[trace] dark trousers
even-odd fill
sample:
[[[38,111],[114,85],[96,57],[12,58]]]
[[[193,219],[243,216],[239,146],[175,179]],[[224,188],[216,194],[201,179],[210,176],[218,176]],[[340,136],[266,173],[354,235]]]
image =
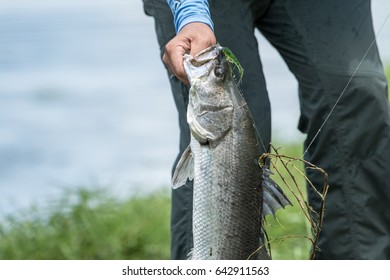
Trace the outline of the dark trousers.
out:
[[[345,87],[374,39],[370,5],[370,0],[265,0],[209,0],[216,36],[221,45],[229,47],[237,57],[245,70],[241,88],[254,118],[258,130],[265,144],[271,141],[270,105],[254,30],[258,29],[279,52],[298,81],[301,113],[298,128],[307,135],[306,148],[312,141],[340,96],[344,92],[329,118],[305,155],[305,159],[322,168],[329,174],[329,190],[323,227],[318,244],[321,250],[315,258],[322,259],[390,259],[390,113],[387,94],[387,84],[375,42],[345,91]],[[172,259],[185,259],[192,246],[192,186],[190,181],[187,185],[172,192],[172,227]],[[172,14],[165,0],[144,0],[145,13],[154,17],[157,36],[162,54],[166,43],[175,36]],[[188,102],[188,89],[170,74],[172,90],[179,115],[180,135],[180,155],[190,142],[190,133],[186,120],[186,110]],[[309,190],[309,201],[315,210],[319,209],[321,201]],[[317,186],[323,185],[321,176],[309,172],[308,177]]]

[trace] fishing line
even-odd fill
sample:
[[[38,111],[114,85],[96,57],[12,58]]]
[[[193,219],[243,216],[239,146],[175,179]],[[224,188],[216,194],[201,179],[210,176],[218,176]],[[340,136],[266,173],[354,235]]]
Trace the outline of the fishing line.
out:
[[[330,117],[341,99],[352,80],[356,74],[359,68],[369,52],[376,41],[378,36],[379,36],[383,28],[390,16],[390,13],[389,13],[380,28],[363,57],[344,88],[332,108],[317,132],[305,150],[302,156],[302,158],[303,158],[318,136],[322,130],[322,129],[327,122]]]

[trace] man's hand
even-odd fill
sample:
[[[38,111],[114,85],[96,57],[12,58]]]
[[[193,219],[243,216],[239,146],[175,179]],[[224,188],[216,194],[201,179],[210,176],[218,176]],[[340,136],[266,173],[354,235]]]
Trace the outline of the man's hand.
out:
[[[171,72],[180,80],[184,83],[188,85],[188,80],[186,74],[184,70],[183,62],[183,58],[184,54],[189,53],[192,55],[196,55],[196,54],[212,45],[216,44],[216,39],[214,34],[211,28],[206,24],[198,22],[194,22],[188,24],[184,26],[176,36],[167,44],[165,48],[165,52],[163,56],[163,60]]]

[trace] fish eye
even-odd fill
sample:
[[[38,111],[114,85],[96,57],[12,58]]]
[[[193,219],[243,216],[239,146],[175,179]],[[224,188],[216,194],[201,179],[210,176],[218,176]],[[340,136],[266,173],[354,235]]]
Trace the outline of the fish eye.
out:
[[[217,78],[223,78],[224,74],[224,70],[223,67],[219,66],[214,69],[214,73]]]

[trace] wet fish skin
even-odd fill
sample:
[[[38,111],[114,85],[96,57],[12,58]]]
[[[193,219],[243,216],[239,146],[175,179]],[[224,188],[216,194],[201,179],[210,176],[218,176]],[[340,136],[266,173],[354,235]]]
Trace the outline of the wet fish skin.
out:
[[[184,64],[191,85],[187,115],[187,120],[191,130],[191,142],[178,164],[173,179],[173,187],[176,188],[184,184],[187,178],[194,179],[193,210],[193,229],[194,247],[191,253],[191,259],[269,259],[264,248],[259,251],[263,244],[261,239],[262,225],[262,219],[266,214],[263,210],[263,184],[266,179],[271,200],[268,200],[267,212],[273,212],[289,203],[278,187],[268,177],[268,172],[264,177],[258,164],[261,149],[259,139],[249,109],[234,80],[232,73],[231,65],[224,55],[222,46],[214,45],[194,57],[186,56]]]

